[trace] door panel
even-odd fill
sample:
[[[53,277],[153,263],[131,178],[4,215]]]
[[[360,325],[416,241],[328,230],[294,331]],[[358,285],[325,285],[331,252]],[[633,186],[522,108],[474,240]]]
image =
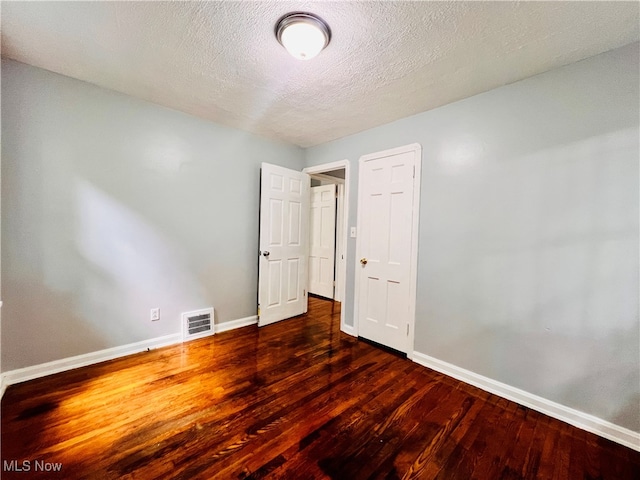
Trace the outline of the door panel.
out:
[[[362,260],[357,267],[358,294],[357,301],[358,335],[406,353],[410,351],[408,336],[414,321],[413,317],[415,297],[415,265],[413,265],[414,231],[417,227],[416,187],[414,174],[416,165],[419,160],[419,152],[415,148],[392,154],[386,152],[362,157],[360,165],[360,197],[358,211],[359,224],[358,247],[359,256]]]
[[[298,258],[288,259],[288,289],[287,302],[295,302],[299,300],[299,296],[303,289],[300,284],[299,271],[300,262]]]
[[[315,294],[334,299],[335,239],[336,201],[336,185],[332,184],[327,186],[311,187],[310,229],[310,252],[309,275],[309,292]]]
[[[263,163],[261,181],[259,285],[258,289],[259,325],[262,326],[306,312],[307,265],[309,244],[308,216],[304,213],[309,209],[309,176],[303,173],[277,166]]]

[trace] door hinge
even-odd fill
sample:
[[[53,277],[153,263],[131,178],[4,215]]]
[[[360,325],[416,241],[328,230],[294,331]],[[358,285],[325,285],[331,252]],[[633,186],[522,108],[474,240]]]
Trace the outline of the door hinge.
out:
[[[303,289],[303,296],[306,296],[306,289]]]
[[[409,324],[407,324],[406,334],[408,337],[409,333]]]
[[[415,166],[413,166],[413,178],[415,178]]]

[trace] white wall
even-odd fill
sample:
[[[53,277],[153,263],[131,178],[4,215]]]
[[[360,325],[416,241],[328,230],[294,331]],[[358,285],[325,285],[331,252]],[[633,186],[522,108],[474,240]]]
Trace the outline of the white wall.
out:
[[[2,297],[4,301],[2,333],[2,369],[6,371],[180,332],[178,319],[181,312],[214,305],[217,324],[257,314],[258,199],[260,162],[265,161],[301,170],[304,153],[299,148],[279,144],[27,65],[2,60]],[[149,308],[161,307],[161,321],[149,321]]]
[[[356,225],[358,160],[362,155],[419,141],[423,149],[418,288],[415,350],[463,368],[640,432],[640,356],[638,227],[640,82],[638,71],[639,44],[634,44],[424,113],[306,150],[307,167],[346,158],[352,161],[350,225]],[[352,322],[355,240],[349,239],[346,318]]]

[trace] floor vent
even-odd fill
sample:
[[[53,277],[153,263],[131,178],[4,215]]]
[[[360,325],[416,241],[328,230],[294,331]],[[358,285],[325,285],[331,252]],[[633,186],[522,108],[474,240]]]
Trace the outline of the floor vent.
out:
[[[214,333],[214,308],[207,308],[205,309],[183,313],[182,316],[183,341],[187,341],[215,334]]]

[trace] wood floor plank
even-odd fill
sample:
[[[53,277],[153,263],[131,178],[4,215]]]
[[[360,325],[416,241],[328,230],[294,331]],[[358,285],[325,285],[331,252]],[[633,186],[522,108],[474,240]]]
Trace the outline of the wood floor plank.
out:
[[[149,479],[370,479],[435,478],[441,479],[564,478],[627,480],[640,477],[640,454],[458,381],[339,332],[340,303],[312,298],[306,315],[258,329],[255,325],[179,345],[141,353],[8,387],[2,401],[2,479],[120,479],[124,478]],[[61,472],[35,470],[35,461],[61,463]],[[30,461],[30,472],[15,471],[24,459]]]
[[[563,425],[558,442],[554,462],[553,478],[569,478],[570,453],[571,451],[571,435],[569,429]]]
[[[251,472],[258,467],[262,466],[261,454],[266,455],[285,451],[295,444],[299,444],[298,438],[305,438],[332,416],[339,416],[346,408],[363,400],[368,397],[366,391],[361,388],[362,396],[352,396],[348,394],[354,390],[355,383],[344,384],[344,390],[336,392],[347,397],[346,401],[334,402],[332,397],[321,395],[316,395],[312,398],[306,399],[305,409],[298,409],[294,411],[283,411],[274,418],[276,430],[271,435],[261,439],[259,445],[249,445],[233,459],[217,463],[213,468],[222,475],[228,473],[230,479],[235,474],[238,467],[238,463],[242,463],[242,470]],[[385,379],[382,375],[373,375],[364,382],[374,389],[379,385],[375,382]],[[382,388],[389,388],[395,382],[387,380]],[[315,412],[313,418],[307,418],[309,410]],[[187,477],[191,478],[194,473],[192,469]],[[257,464],[251,460],[258,456]]]
[[[474,478],[480,479],[495,478],[500,478],[503,472],[505,459],[508,457],[513,447],[513,440],[521,425],[518,421],[518,405],[501,398],[497,400],[495,414],[491,417],[491,421],[486,423],[486,430],[483,436],[484,443],[481,456],[476,459],[476,466],[472,474]],[[499,437],[500,441],[496,441]]]
[[[561,434],[560,426],[551,420],[545,434],[544,442],[540,451],[540,462],[538,468],[538,474],[539,478],[552,478],[554,470],[554,464]]]
[[[406,375],[402,383],[395,381],[387,382],[378,389],[373,383],[368,390],[368,395],[355,403],[340,416],[336,416],[313,432],[313,441],[305,440],[284,467],[280,469],[273,478],[278,478],[278,475],[290,475],[303,471],[312,463],[318,467],[320,471],[338,468],[344,470],[352,468],[350,462],[370,439],[376,437],[377,433],[386,430],[386,426],[398,413],[394,414],[393,409],[410,408],[411,403],[408,399],[415,395],[419,384],[422,391],[427,391],[435,386],[435,381],[427,384],[419,371],[412,369]],[[333,457],[331,452],[338,452],[340,457]]]
[[[475,409],[469,412],[465,419],[462,428],[455,429],[443,448],[438,454],[439,462],[441,466],[440,470],[435,478],[445,480],[457,476],[464,478],[471,478],[475,465],[476,456],[470,455],[470,447],[474,444],[475,440],[480,434],[482,426],[494,405],[486,401],[477,401],[474,405]],[[478,392],[480,398],[487,398],[490,394],[483,392]]]
[[[520,427],[512,443],[513,446],[509,454],[505,456],[503,461],[504,467],[500,478],[521,478],[521,473],[524,461],[528,458],[529,453],[532,443],[537,420],[539,414],[525,407],[520,407],[518,410]]]

